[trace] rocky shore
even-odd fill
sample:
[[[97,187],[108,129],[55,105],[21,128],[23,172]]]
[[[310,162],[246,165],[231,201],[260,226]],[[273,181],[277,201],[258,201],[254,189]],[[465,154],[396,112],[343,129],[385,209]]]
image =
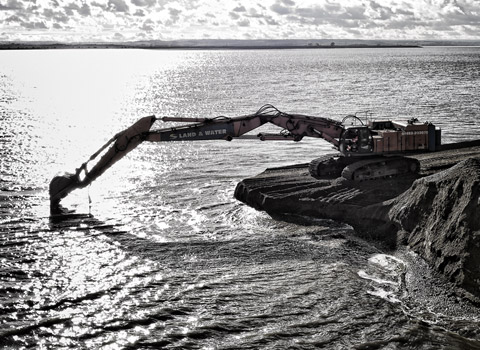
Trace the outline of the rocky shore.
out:
[[[443,274],[474,300],[480,300],[480,141],[444,145],[441,152],[420,154],[412,156],[420,161],[421,169],[419,174],[393,178],[360,182],[348,181],[342,178],[315,179],[308,174],[308,163],[268,170],[252,178],[246,179],[238,184],[235,193],[237,199],[276,218],[299,217],[308,217],[337,220],[351,225],[362,236],[380,243],[388,249],[393,249],[398,245],[406,245],[425,259],[430,265]]]

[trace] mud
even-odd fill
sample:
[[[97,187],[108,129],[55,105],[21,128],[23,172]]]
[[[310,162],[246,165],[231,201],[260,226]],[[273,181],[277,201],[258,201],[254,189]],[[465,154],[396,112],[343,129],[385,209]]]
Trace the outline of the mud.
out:
[[[348,181],[342,178],[331,178],[315,179],[308,174],[308,164],[271,169],[239,183],[235,191],[235,198],[276,218],[307,217],[336,220],[352,225],[358,234],[374,241],[388,249],[394,249],[399,245],[405,245],[420,255],[434,268],[460,287],[459,291],[477,302],[480,300],[480,141],[475,141],[443,145],[442,151],[411,156],[420,160],[421,169],[419,174],[393,178],[359,182]]]

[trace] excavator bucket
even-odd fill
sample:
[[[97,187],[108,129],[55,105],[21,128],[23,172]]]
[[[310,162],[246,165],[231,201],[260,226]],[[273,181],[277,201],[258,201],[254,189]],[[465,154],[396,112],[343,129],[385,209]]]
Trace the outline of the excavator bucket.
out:
[[[51,209],[58,207],[59,201],[72,191],[78,187],[79,181],[78,175],[73,173],[63,173],[65,174],[55,176],[51,181],[49,187],[49,193],[50,197]]]

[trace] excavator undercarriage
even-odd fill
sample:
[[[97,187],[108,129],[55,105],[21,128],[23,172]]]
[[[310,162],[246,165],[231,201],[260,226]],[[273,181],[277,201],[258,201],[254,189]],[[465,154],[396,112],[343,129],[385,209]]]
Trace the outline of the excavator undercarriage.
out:
[[[312,160],[309,165],[309,171],[310,175],[317,179],[326,178],[333,178],[342,177],[347,180],[358,181],[363,181],[381,178],[392,177],[410,173],[417,173],[420,169],[420,164],[418,160],[414,158],[399,156],[374,156],[366,158],[345,157],[339,154],[328,155]]]
[[[304,137],[320,138],[332,144],[338,153],[323,156],[312,161],[309,168],[310,174],[316,178],[341,176],[348,180],[363,181],[418,172],[420,167],[416,159],[408,157],[409,153],[435,151],[441,147],[441,132],[430,123],[420,123],[416,120],[401,122],[385,120],[369,122],[365,124],[355,116],[348,116],[341,122],[327,118],[285,113],[270,105],[265,105],[253,114],[231,118],[225,117],[203,118],[161,117],[150,116],[142,118],[126,129],[118,133],[96,152],[73,173],[66,173],[53,178],[49,187],[51,210],[55,211],[62,199],[75,189],[86,187],[105,172],[111,166],[144,141],[157,142],[173,141],[224,140],[230,141],[235,138],[252,138],[245,134],[267,123],[273,124],[283,129],[279,135],[257,134],[258,140],[288,140],[299,141]],[[179,126],[155,130],[150,130],[154,123],[159,120],[166,122],[179,122],[188,123]],[[355,121],[355,125],[345,125],[346,119]]]

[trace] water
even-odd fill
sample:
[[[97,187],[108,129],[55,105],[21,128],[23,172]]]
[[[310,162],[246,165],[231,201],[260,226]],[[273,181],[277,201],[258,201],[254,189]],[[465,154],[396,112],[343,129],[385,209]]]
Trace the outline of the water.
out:
[[[144,144],[106,172],[89,188],[74,192],[62,202],[75,213],[63,218],[50,218],[47,188],[50,180],[57,172],[74,170],[114,134],[143,116],[234,116],[252,113],[267,102],[284,111],[342,119],[346,114],[369,110],[376,116],[415,117],[442,126],[444,142],[472,139],[480,132],[480,48],[427,48],[423,49],[215,51],[80,50],[0,52],[0,346],[5,348],[186,349],[326,348],[331,349],[480,349],[480,311],[451,292],[451,286],[427,267],[424,262],[408,250],[384,251],[377,244],[359,239],[352,228],[339,222],[313,220],[309,226],[278,221],[233,199],[235,184],[270,167],[306,162],[331,149],[323,140],[305,140],[300,143],[246,141]]]

